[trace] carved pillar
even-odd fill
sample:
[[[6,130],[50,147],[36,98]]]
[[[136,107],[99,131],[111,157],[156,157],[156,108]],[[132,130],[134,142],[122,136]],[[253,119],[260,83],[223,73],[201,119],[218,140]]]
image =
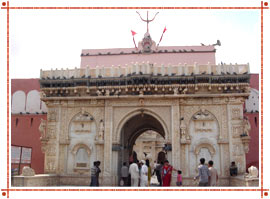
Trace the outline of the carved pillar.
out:
[[[61,120],[62,112],[62,108],[59,104],[57,109],[55,110],[58,110],[56,126],[55,130],[56,136],[56,163],[55,161],[56,165],[56,173],[59,174],[61,173],[60,166],[61,162],[60,164],[60,155],[61,151],[63,154],[63,152],[64,151],[60,150],[60,146],[61,136],[60,138],[61,130]]]
[[[57,163],[57,156],[58,150],[57,133],[56,126],[58,119],[58,112],[56,108],[49,105],[51,104],[47,103],[46,104],[48,108],[47,122],[46,137],[46,138],[43,143],[44,145],[41,147],[44,149],[45,155],[44,168],[44,172],[47,173],[51,174],[56,173]]]
[[[175,168],[180,169],[180,155],[181,151],[179,142],[180,138],[180,134],[179,130],[180,122],[179,120],[180,116],[179,104],[179,100],[177,99],[178,100],[174,100],[172,105],[171,108],[172,121],[171,126],[171,134],[172,152],[172,164]]]
[[[104,170],[103,177],[104,175],[103,181],[103,185],[107,186],[112,184],[112,141],[113,119],[113,109],[108,100],[105,103],[105,119],[104,117],[105,123],[104,142]]]
[[[228,113],[228,126],[229,136],[230,156],[230,162],[235,161],[236,165],[238,168],[238,173],[241,174],[245,173],[246,167],[245,151],[243,141],[241,135],[243,131],[243,125],[242,120],[236,119],[235,120],[235,115],[234,111],[235,109],[239,109],[239,118],[243,118],[243,107],[242,103],[239,103],[240,98],[229,98],[228,101],[227,109]],[[247,138],[244,142],[248,140]]]
[[[63,174],[66,173],[67,173],[67,155],[68,145],[70,144],[68,132],[69,132],[68,126],[69,126],[67,117],[68,115],[67,102],[62,102],[61,115],[59,119],[60,119],[60,128],[59,147],[59,173]]]

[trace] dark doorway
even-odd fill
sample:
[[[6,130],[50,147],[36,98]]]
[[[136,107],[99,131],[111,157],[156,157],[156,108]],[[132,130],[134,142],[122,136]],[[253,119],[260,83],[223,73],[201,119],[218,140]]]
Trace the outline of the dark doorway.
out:
[[[163,162],[163,164],[166,158],[166,156],[165,152],[162,151],[158,153],[157,163],[158,162],[159,163]]]
[[[159,134],[165,139],[165,132],[162,125],[161,124],[156,118],[146,113],[141,112],[143,113],[139,113],[131,118],[126,122],[122,128],[121,133],[121,146],[122,150],[119,151],[118,160],[118,169],[120,175],[120,169],[123,162],[130,162],[136,160],[137,160],[137,153],[133,151],[133,147],[137,138],[142,134],[147,131],[150,130],[154,131]]]

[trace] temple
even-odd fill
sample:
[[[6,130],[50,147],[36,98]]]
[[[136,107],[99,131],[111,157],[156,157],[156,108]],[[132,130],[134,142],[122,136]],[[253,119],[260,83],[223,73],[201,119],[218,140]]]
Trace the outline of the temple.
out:
[[[157,161],[167,159],[177,169],[182,169],[184,186],[196,186],[193,177],[197,175],[199,159],[203,157],[207,161],[212,160],[219,173],[219,186],[247,186],[247,181],[243,178],[231,178],[229,171],[231,162],[235,162],[240,176],[246,173],[246,155],[249,151],[250,132],[250,125],[244,116],[244,103],[250,94],[250,70],[248,64],[216,64],[215,55],[215,46],[157,46],[147,30],[137,48],[95,49],[83,49],[81,53],[81,61],[80,68],[64,69],[40,70],[40,83],[41,99],[46,105],[48,113],[47,120],[43,120],[40,126],[42,151],[45,153],[44,171],[52,180],[50,185],[89,185],[90,175],[90,168],[95,160],[101,161],[101,174],[100,178],[102,186],[119,186],[120,169],[123,162],[129,162],[135,158],[149,158],[151,153],[151,161]],[[149,139],[154,142],[155,150],[149,146],[139,152],[142,143],[135,146],[136,140]],[[176,176],[174,173],[172,181],[175,185]],[[140,137],[146,131],[148,136]],[[133,155],[136,150],[139,154]]]

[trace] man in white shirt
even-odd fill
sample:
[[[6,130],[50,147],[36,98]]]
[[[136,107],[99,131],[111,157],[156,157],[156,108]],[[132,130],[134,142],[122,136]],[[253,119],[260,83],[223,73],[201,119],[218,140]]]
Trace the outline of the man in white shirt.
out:
[[[139,161],[135,162],[134,162],[130,165],[129,170],[129,172],[131,176],[131,186],[134,187],[138,187],[139,179],[139,170],[137,162]]]
[[[213,167],[213,162],[211,159],[208,163],[209,175],[209,185],[211,186],[215,186],[217,185],[218,177],[217,169]]]
[[[148,183],[148,166],[147,168],[145,160],[141,160],[142,165],[141,169],[140,182],[140,186],[142,187],[146,187]]]

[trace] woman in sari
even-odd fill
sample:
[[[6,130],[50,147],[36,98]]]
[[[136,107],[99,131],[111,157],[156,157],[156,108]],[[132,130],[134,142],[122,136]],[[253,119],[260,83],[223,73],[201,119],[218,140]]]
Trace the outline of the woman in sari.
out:
[[[169,164],[168,160],[165,160],[164,165],[162,169],[162,185],[168,187],[166,186],[170,186],[171,180],[171,175],[173,170],[176,171],[176,169],[175,169]]]

